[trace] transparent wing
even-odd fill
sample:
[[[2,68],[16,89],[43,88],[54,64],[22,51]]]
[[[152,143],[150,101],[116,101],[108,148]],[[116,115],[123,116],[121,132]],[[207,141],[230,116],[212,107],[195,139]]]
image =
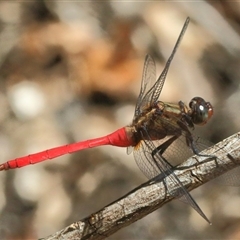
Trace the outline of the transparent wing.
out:
[[[142,107],[146,105],[149,100],[147,99],[146,98],[144,102],[143,100],[143,96],[144,98],[146,92],[153,86],[156,80],[156,70],[155,63],[153,59],[150,55],[148,55],[145,57],[145,61],[144,63],[142,79],[140,93],[138,97],[136,105],[135,112],[134,116],[138,116],[141,112]]]
[[[188,146],[187,143],[186,139],[187,137],[185,133],[183,132],[181,136],[172,143],[163,154],[164,158],[169,160],[170,163],[174,166],[176,166],[182,163],[189,158],[195,154],[191,146]],[[212,145],[212,143],[201,138],[197,136],[193,133],[191,133],[191,137],[192,137],[195,148],[195,150],[199,153],[205,149]],[[161,140],[157,142],[157,146],[158,145],[162,144]],[[168,139],[169,137],[165,138]]]
[[[187,18],[180,34],[172,52],[161,74],[157,80],[156,82],[155,78],[156,80],[156,68],[155,63],[152,57],[149,55],[146,56],[144,64],[143,73],[140,92],[139,97],[138,97],[134,116],[138,116],[141,112],[142,109],[146,106],[150,104],[150,105],[157,101],[159,97],[163,87],[167,74],[169,68],[174,56],[181,41],[188,26],[188,24],[190,20],[191,19]]]
[[[160,175],[160,180],[164,179],[167,192],[183,202],[188,204],[196,210],[206,221],[210,223],[210,222],[206,216],[192,197],[175,174],[174,174],[173,170],[173,166],[156,150],[157,146],[155,145],[156,141],[150,141],[152,140],[146,141],[146,140],[140,142],[135,149],[134,153],[134,157],[139,167],[142,171],[148,178],[152,178]],[[173,185],[178,187],[175,189],[170,189]]]
[[[218,177],[214,180],[217,184],[228,186],[232,186],[239,187],[240,185],[240,178],[239,180],[240,172],[240,167],[236,167],[231,170],[230,170],[222,175]]]
[[[183,134],[174,141],[161,155],[169,164],[169,165],[174,167],[180,164],[184,161],[188,159],[190,157],[194,155],[193,150],[189,147],[187,146],[186,142],[186,138],[185,134]],[[156,168],[156,164],[153,163],[151,155],[153,150],[148,148],[148,141],[144,142],[145,141],[140,141],[140,143],[134,148],[134,152],[133,152],[135,160],[138,166],[147,178],[151,179],[152,178],[157,176],[160,172],[159,168]],[[200,152],[210,146],[205,144],[205,140],[200,142],[200,138],[196,136],[193,136],[194,140],[196,146],[198,151]],[[172,136],[168,136],[163,139],[153,141],[154,146],[158,146],[158,147],[164,144],[164,142],[168,141]]]
[[[183,27],[179,36],[172,52],[164,68],[164,69],[156,82],[152,88],[153,89],[151,95],[151,103],[156,102],[158,99],[165,81],[166,76],[171,63],[179,45],[184,35],[189,23],[190,19],[191,18],[187,18],[185,22]]]
[[[150,141],[140,141],[138,145],[134,148],[133,155],[134,153],[134,158],[138,166],[145,176],[150,179],[155,177],[161,173],[162,172],[153,161],[152,156],[152,149],[147,146],[149,145],[148,142]]]

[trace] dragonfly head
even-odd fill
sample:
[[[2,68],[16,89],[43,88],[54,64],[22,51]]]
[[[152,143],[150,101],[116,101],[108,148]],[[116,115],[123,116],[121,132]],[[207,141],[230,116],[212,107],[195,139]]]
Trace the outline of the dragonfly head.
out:
[[[210,102],[206,102],[203,98],[199,97],[195,97],[190,101],[189,106],[191,110],[190,112],[192,120],[193,123],[197,125],[202,125],[206,124],[213,114],[213,108]]]

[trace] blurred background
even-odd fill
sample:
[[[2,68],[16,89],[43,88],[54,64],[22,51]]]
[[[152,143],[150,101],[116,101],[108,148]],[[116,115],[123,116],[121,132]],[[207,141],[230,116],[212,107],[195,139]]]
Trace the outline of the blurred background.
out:
[[[214,116],[208,124],[201,129],[201,137],[216,143],[239,130],[240,114],[239,115],[240,97],[239,87],[240,79],[240,3],[235,1],[200,1],[196,2],[178,1],[171,2],[117,1],[33,1],[0,1],[0,163],[56,146],[101,136],[107,134],[131,122],[137,97],[140,89],[141,77],[145,55],[149,53],[154,57],[157,67],[157,75],[161,73],[165,63],[171,52],[187,16],[191,17],[191,21],[171,66],[160,98],[164,101],[175,102],[181,100],[188,103],[192,97],[200,96],[212,103],[214,107]],[[46,236],[102,208],[147,180],[136,165],[132,155],[126,155],[126,149],[105,146],[76,153],[23,168],[0,173],[0,239],[35,239]],[[144,218],[112,235],[109,239],[240,239],[240,189],[236,187],[226,187],[209,183],[191,192],[194,198],[214,225],[209,226],[194,210],[178,201],[174,201]]]

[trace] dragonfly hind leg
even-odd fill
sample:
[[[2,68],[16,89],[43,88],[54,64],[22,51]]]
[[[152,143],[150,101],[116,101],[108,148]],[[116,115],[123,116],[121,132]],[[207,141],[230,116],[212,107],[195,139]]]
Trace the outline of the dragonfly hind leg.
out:
[[[155,160],[155,156],[156,154],[160,154],[161,156],[161,160],[162,158],[164,162],[172,168],[175,167],[170,164],[172,163],[170,163],[162,156],[163,154],[167,149],[179,136],[176,135],[172,137],[166,141],[162,144],[157,147],[153,150],[151,155],[154,160],[155,163],[159,168],[157,160],[156,162]]]

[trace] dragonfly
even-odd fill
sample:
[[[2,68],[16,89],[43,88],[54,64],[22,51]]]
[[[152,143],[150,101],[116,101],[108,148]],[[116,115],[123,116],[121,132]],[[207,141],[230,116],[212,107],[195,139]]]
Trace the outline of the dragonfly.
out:
[[[178,177],[174,173],[174,167],[169,161],[175,157],[180,158],[184,156],[183,152],[178,151],[183,147],[177,147],[181,142],[191,153],[191,155],[196,154],[200,155],[197,145],[192,133],[195,125],[201,126],[207,123],[213,114],[213,108],[210,102],[206,102],[202,97],[195,97],[189,102],[189,107],[181,101],[177,103],[168,103],[158,100],[162,90],[169,68],[190,21],[189,16],[185,22],[180,34],[160,76],[156,79],[156,67],[153,58],[149,55],[146,56],[144,64],[140,93],[137,100],[132,124],[121,128],[112,133],[102,137],[74,143],[58,147],[53,148],[40,152],[8,161],[0,165],[0,171],[23,167],[32,164],[34,164],[63,155],[90,148],[105,145],[111,145],[121,147],[126,147],[129,154],[133,149],[133,154],[137,164],[141,170],[147,177],[151,179],[162,173],[164,177],[168,177],[165,186],[170,193],[195,209],[206,221],[210,223],[208,219],[190,194],[182,184]],[[177,190],[171,191],[167,184],[169,180],[178,186]]]

